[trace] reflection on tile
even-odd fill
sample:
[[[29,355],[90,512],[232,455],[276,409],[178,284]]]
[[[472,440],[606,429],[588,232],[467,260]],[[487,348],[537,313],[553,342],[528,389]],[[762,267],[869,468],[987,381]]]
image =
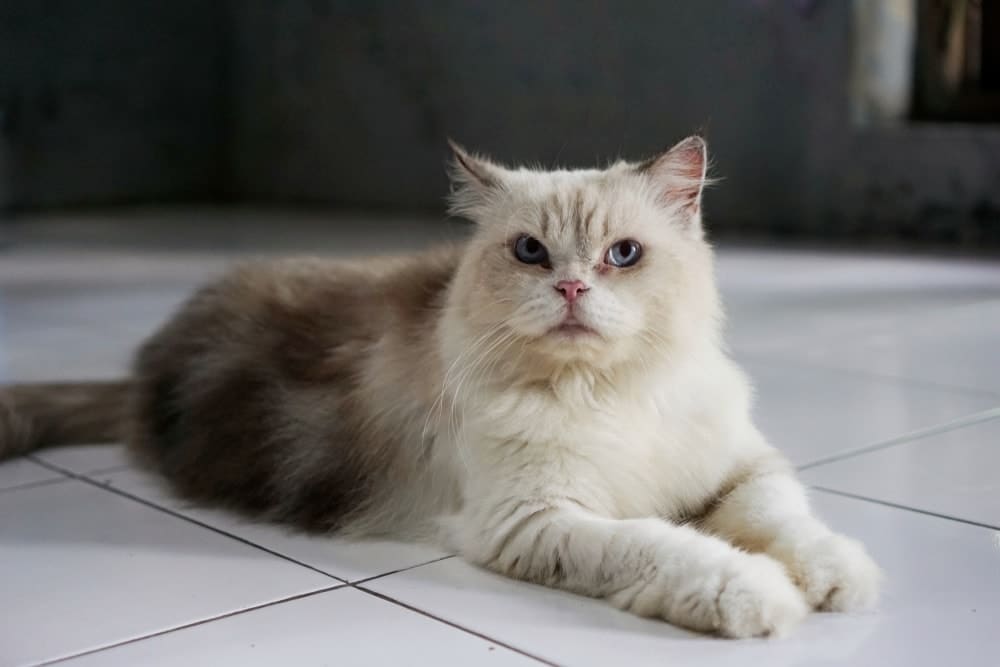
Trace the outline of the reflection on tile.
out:
[[[246,521],[230,511],[193,506],[169,494],[155,477],[144,472],[133,470],[124,470],[94,477],[100,482],[181,513],[205,524],[248,540],[346,581],[355,581],[422,564],[445,557],[446,553],[427,546],[404,543],[373,541],[354,542],[330,536],[297,534],[289,532],[285,527]]]
[[[143,288],[139,286],[107,288],[71,284],[52,288],[5,288],[0,283],[0,382],[87,380],[119,377],[125,374],[136,347],[145,339],[188,293],[190,288]]]
[[[946,386],[971,388],[994,393],[994,404],[1000,405],[1000,356],[997,352],[997,343],[1000,339],[1000,297],[990,302],[912,314],[887,324],[859,331],[848,340],[817,339],[785,353],[791,356],[827,365],[934,383]]]
[[[944,423],[994,407],[996,400],[986,395],[948,390],[890,379],[802,366],[787,362],[752,359],[742,364],[755,386],[755,417],[762,432],[796,464],[807,464],[833,455],[891,439],[910,432]]]
[[[75,667],[94,666],[145,666],[238,665],[242,667],[282,665],[477,665],[539,664],[515,652],[394,604],[349,588],[342,588],[185,629],[92,654],[67,662]]]
[[[743,249],[723,247],[718,254],[719,282],[729,314],[729,339],[737,349],[760,352],[765,351],[778,355],[820,349],[835,353],[840,346],[850,345],[855,334],[892,326],[912,318],[920,319],[939,311],[947,316],[947,309],[1000,300],[1000,265],[994,262],[850,253]]]
[[[863,540],[888,576],[880,611],[860,615],[813,614],[791,637],[779,640],[727,641],[698,636],[660,622],[635,618],[596,601],[503,579],[455,559],[382,578],[365,586],[541,657],[561,664],[602,666],[615,664],[636,665],[689,664],[705,665],[893,665],[934,666],[954,661],[983,664],[979,658],[1000,653],[1000,636],[994,631],[1000,624],[1000,574],[998,545],[994,531],[818,492],[814,505],[833,527]]]
[[[4,493],[0,502],[0,588],[0,599],[8,610],[0,627],[0,663],[21,664],[49,660],[270,601],[336,584],[334,580],[218,534],[92,486],[73,480],[62,483],[33,487]]]
[[[803,479],[811,484],[993,526],[1000,529],[1000,418],[964,427],[822,465],[803,471]]]
[[[49,480],[63,479],[64,476],[27,459],[19,458],[0,462],[0,490],[8,489],[37,483]]]
[[[1000,356],[992,352],[1000,333],[1000,264],[912,258],[885,258],[817,253],[734,253],[720,252],[721,285],[729,313],[728,339],[737,353],[769,357],[985,392],[1000,399]]]

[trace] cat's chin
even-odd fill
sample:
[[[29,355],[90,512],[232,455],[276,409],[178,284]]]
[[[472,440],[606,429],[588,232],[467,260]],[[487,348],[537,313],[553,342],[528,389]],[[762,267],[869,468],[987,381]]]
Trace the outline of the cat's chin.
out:
[[[598,332],[592,328],[578,322],[565,322],[549,330],[547,335],[562,338],[574,339],[588,337],[599,338],[600,336]]]
[[[560,339],[579,339],[590,338],[597,340],[603,338],[598,330],[581,320],[571,309],[559,323],[549,328],[545,335],[549,337],[554,337]]]
[[[532,347],[546,359],[561,365],[567,363],[579,363],[601,365],[603,361],[615,356],[614,351],[616,346],[597,330],[579,322],[565,322],[551,328],[536,338]]]

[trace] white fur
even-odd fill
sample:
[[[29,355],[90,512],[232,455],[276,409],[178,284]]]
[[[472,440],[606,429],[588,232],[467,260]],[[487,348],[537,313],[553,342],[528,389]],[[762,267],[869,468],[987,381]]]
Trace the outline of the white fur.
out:
[[[730,637],[783,634],[803,618],[809,607],[848,610],[870,607],[877,594],[878,570],[858,544],[832,533],[809,513],[805,493],[780,455],[763,440],[750,421],[749,383],[722,350],[719,333],[721,319],[709,248],[701,236],[699,185],[692,199],[689,174],[704,180],[704,148],[700,140],[689,140],[641,173],[623,162],[603,171],[553,172],[511,171],[460,152],[455,208],[482,225],[459,270],[438,335],[445,374],[442,398],[433,417],[439,468],[450,470],[463,492],[459,509],[441,512],[442,540],[469,560],[510,576],[601,598],[625,610]],[[569,342],[546,333],[564,316],[565,303],[551,287],[559,279],[583,279],[591,288],[580,301],[578,318],[601,335]],[[553,259],[551,272],[516,264],[506,244],[518,233],[541,235],[546,214],[550,222],[544,240]],[[635,272],[618,274],[600,267],[606,244],[622,238],[640,238],[645,253]],[[582,208],[595,217],[587,231],[568,219]]]

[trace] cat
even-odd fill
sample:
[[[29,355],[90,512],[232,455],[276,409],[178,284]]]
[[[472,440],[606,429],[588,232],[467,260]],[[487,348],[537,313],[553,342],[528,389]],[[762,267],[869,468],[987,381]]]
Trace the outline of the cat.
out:
[[[509,168],[453,145],[451,211],[475,223],[471,237],[459,244],[407,256],[347,261],[296,259],[247,264],[197,292],[138,352],[130,379],[106,383],[10,386],[0,392],[0,455],[11,456],[52,444],[124,439],[138,460],[155,470],[182,496],[312,531],[430,541],[483,567],[514,578],[599,598],[630,612],[730,638],[787,634],[811,609],[857,611],[875,604],[882,573],[858,542],[833,532],[810,512],[806,493],[783,456],[766,442],[751,421],[749,381],[724,351],[712,250],[704,235],[701,211],[708,159],[705,141],[695,135],[641,164],[620,161],[604,169],[547,171]]]

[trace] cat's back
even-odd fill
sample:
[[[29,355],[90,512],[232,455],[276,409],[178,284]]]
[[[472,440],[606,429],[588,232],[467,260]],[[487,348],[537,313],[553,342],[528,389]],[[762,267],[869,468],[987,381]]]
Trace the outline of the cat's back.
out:
[[[302,257],[252,262],[238,266],[216,284],[207,288],[207,293],[221,311],[241,317],[270,319],[270,325],[308,332],[321,323],[328,332],[339,331],[343,334],[372,335],[389,326],[419,327],[436,318],[436,310],[442,305],[445,292],[457,267],[462,246],[454,244],[410,254],[347,259]]]
[[[218,348],[220,354],[257,356],[266,351],[284,359],[286,370],[293,371],[298,356],[303,366],[315,369],[325,353],[342,346],[370,344],[385,336],[403,333],[410,336],[422,336],[432,331],[461,253],[461,245],[454,244],[405,255],[342,259],[338,258],[298,257],[252,261],[240,264],[196,292],[149,342],[145,349],[167,346],[190,350],[200,344]]]
[[[411,355],[437,353],[434,338],[440,313],[463,247],[453,244],[399,256],[343,259],[304,257],[246,262],[199,290],[138,350],[133,370],[139,380],[181,373],[195,383],[215,384],[222,375],[252,375],[292,386],[354,383],[388,355],[404,362]],[[407,374],[403,367],[394,374]]]
[[[133,368],[134,394],[131,407],[130,446],[140,458],[164,474],[183,495],[199,500],[219,502],[255,513],[270,513],[300,526],[323,529],[339,525],[371,500],[372,493],[408,459],[398,454],[415,448],[412,424],[426,414],[438,370],[434,334],[461,248],[455,246],[404,256],[366,260],[288,259],[243,264],[196,293],[138,352]]]

